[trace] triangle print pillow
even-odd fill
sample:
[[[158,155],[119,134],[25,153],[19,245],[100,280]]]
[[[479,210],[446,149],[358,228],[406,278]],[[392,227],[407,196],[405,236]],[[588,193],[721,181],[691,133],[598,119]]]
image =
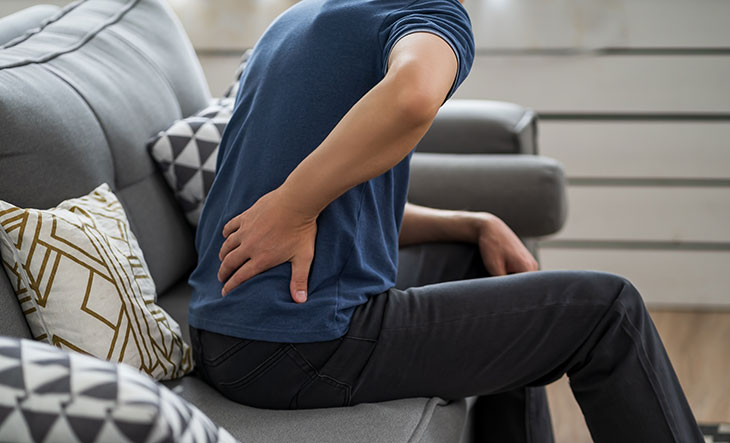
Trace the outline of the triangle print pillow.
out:
[[[147,144],[150,154],[158,165],[182,208],[189,223],[193,226],[197,226],[204,201],[210,189],[215,175],[218,147],[224,130],[232,115],[234,98],[226,98],[213,101],[210,106],[191,117],[176,121],[169,129],[161,132]]]
[[[84,355],[66,352],[44,343],[0,336],[0,367],[4,376],[0,380],[0,442],[106,443],[113,442],[157,443],[180,442],[236,443],[235,438],[224,429],[217,426],[200,410],[167,388],[127,365],[108,362]]]
[[[193,363],[189,346],[183,340],[178,323],[156,304],[156,290],[141,250],[131,229],[122,205],[106,183],[85,196],[68,200],[49,210],[24,209],[0,200],[0,248],[3,264],[34,338],[61,348],[95,356],[101,359],[126,363],[157,379],[175,379],[192,370]]]

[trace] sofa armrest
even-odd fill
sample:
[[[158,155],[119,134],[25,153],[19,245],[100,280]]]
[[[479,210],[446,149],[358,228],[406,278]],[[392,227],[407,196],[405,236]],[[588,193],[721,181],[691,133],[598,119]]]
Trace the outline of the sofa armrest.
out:
[[[564,175],[561,165],[556,161],[542,156],[470,154],[472,155],[416,153],[412,156],[408,200],[415,204],[444,209],[488,211],[503,219],[520,237],[537,237],[555,233],[563,226],[567,210]]]
[[[430,129],[417,146],[415,151],[424,153],[477,154],[537,154],[537,117],[534,111],[512,103],[482,100],[449,100],[440,109]]]

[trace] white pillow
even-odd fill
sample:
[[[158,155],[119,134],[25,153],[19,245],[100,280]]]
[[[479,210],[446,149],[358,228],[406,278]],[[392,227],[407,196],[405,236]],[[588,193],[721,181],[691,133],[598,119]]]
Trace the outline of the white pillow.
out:
[[[49,210],[22,209],[0,200],[0,247],[4,266],[35,339],[45,341],[58,347],[92,355],[102,359],[126,363],[158,379],[174,379],[189,372],[193,365],[189,346],[183,340],[178,323],[156,304],[155,286],[137,241],[130,228],[124,209],[107,184],[103,184],[86,196],[65,201]]]

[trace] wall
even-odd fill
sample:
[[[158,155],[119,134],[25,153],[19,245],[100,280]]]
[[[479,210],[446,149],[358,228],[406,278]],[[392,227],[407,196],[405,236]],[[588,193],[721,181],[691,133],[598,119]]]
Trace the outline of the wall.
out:
[[[467,0],[479,51],[471,75],[456,94],[458,98],[509,100],[536,109],[541,117],[539,140],[541,153],[564,162],[569,179],[569,220],[563,232],[542,242],[540,254],[544,269],[594,268],[627,275],[642,291],[652,306],[730,307],[730,56],[730,3],[725,0]],[[225,91],[244,48],[253,46],[270,21],[296,0],[170,0],[194,42],[214,95]],[[28,0],[4,0],[0,5],[0,15],[33,2]]]

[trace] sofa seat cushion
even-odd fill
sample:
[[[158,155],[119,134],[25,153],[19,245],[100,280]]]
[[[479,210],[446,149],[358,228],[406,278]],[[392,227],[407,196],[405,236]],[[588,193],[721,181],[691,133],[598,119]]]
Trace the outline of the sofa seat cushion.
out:
[[[362,404],[350,407],[300,410],[268,410],[252,408],[228,400],[200,379],[191,375],[180,379],[163,383],[183,398],[194,404],[220,426],[228,430],[233,436],[242,441],[269,442],[365,443],[382,442],[455,442],[459,440],[466,423],[466,401],[447,402],[438,398],[413,398],[373,404]]]
[[[228,400],[195,375],[189,375],[180,379],[162,382],[179,395],[197,406],[220,426],[225,428],[241,441],[272,442],[362,443],[383,442],[458,442],[464,429],[467,417],[467,403],[463,400],[450,403],[438,398],[413,398],[373,404],[363,404],[350,407],[291,411],[276,411],[251,408]],[[180,324],[185,340],[189,342],[187,315],[192,290],[184,278],[166,292],[158,296],[158,304]]]

